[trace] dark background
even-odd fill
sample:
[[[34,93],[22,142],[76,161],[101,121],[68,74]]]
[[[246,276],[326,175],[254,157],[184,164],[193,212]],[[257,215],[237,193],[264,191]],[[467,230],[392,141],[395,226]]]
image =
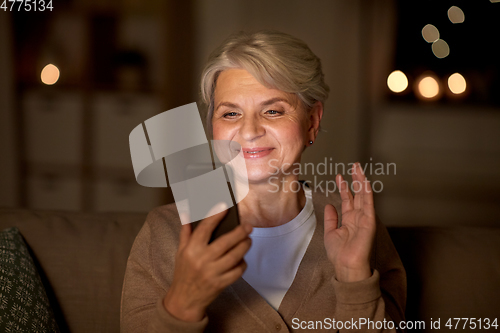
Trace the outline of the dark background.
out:
[[[500,23],[500,4],[486,0],[468,1],[381,1],[303,0],[280,1],[212,0],[163,1],[111,0],[100,1],[67,0],[54,2],[52,12],[0,12],[0,207],[95,211],[144,211],[172,201],[171,190],[143,188],[135,182],[128,149],[128,134],[138,124],[163,111],[198,100],[199,76],[209,53],[232,33],[242,30],[276,29],[302,38],[322,60],[327,82],[331,90],[322,124],[323,130],[314,146],[305,153],[304,162],[321,163],[326,159],[334,163],[397,163],[396,174],[368,176],[383,183],[383,191],[375,196],[377,213],[387,225],[497,225],[500,215],[500,97],[498,32]],[[457,71],[467,79],[467,92],[457,97],[446,92],[436,101],[422,101],[414,93],[415,80],[426,71],[433,71],[446,91],[446,78]],[[450,47],[450,55],[443,59],[436,58],[420,32],[427,23],[434,24]],[[402,94],[394,94],[386,87],[387,76],[396,69],[406,72],[410,85]],[[58,82],[50,87],[40,82],[40,72],[47,63],[54,63],[62,72]],[[453,5],[464,10],[465,23],[451,24],[446,12]],[[302,178],[317,182],[334,179],[334,175],[305,174]]]
[[[421,1],[414,3],[403,1],[397,1],[398,15],[397,49],[396,53],[395,66],[411,76],[416,77],[428,69],[441,76],[450,75],[457,72],[467,75],[471,84],[469,94],[466,99],[461,99],[459,103],[491,105],[500,106],[500,97],[498,93],[500,86],[500,79],[498,61],[500,57],[500,49],[493,32],[500,29],[499,11],[498,6],[487,1],[465,1]],[[440,38],[445,40],[450,46],[450,55],[444,59],[436,58],[431,51],[431,46],[422,37],[421,31],[415,27],[423,27],[429,23],[439,28]],[[447,11],[452,5],[461,8],[465,15],[465,21],[461,24],[453,24],[448,18]],[[441,102],[449,103],[455,100],[445,97]]]

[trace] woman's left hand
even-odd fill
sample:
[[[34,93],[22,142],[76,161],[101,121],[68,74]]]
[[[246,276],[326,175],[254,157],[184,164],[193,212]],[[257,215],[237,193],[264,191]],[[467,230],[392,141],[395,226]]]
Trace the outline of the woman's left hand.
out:
[[[370,183],[365,176],[359,163],[355,163],[352,168],[353,188],[355,195],[353,198],[346,182],[341,175],[336,175],[336,180],[340,193],[342,201],[342,226],[338,229],[338,215],[336,209],[331,205],[325,206],[324,219],[325,217],[324,225],[325,229],[324,236],[325,247],[327,252],[328,257],[334,266],[337,280],[341,282],[354,282],[369,278],[372,274],[370,267],[370,257],[376,230],[376,225],[375,212],[373,202],[373,195]]]

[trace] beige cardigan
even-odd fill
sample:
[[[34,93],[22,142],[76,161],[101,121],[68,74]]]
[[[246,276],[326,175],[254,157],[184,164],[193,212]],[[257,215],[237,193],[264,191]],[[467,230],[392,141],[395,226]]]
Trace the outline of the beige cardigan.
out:
[[[207,316],[200,322],[190,323],[181,321],[172,316],[164,309],[162,301],[173,278],[174,260],[178,244],[178,237],[181,225],[175,204],[165,205],[154,210],[149,214],[143,227],[136,238],[129,257],[123,286],[121,308],[121,332],[289,332],[300,331],[298,326],[321,328],[316,331],[336,331],[327,328],[331,327],[332,319],[351,325],[361,318],[374,321],[393,320],[396,326],[403,319],[406,299],[406,276],[402,264],[385,227],[377,221],[377,233],[371,263],[374,275],[365,280],[352,283],[341,283],[336,280],[333,266],[327,259],[323,238],[324,232],[324,207],[328,202],[335,206],[340,216],[341,208],[339,195],[313,191],[313,203],[317,220],[317,226],[291,287],[285,295],[278,310],[274,310],[252,287],[241,278],[223,291],[207,310]],[[367,325],[360,327],[359,332],[368,332]],[[356,329],[342,330],[340,332],[356,332]],[[373,331],[393,332],[396,330],[374,330]]]

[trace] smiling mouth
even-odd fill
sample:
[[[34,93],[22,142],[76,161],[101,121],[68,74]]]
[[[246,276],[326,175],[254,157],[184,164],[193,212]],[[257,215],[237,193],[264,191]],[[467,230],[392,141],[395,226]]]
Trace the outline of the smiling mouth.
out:
[[[268,150],[270,149],[263,149],[265,150],[261,150],[249,151],[243,150],[244,153],[250,154],[254,154]]]
[[[251,148],[245,147],[241,147],[240,149],[247,153],[256,152],[264,151],[274,149],[273,147],[255,147]]]
[[[256,147],[252,149],[244,148],[243,148],[236,150],[238,154],[241,150],[245,155],[250,156],[255,155],[257,156],[262,153],[270,152],[271,151],[275,149],[272,147]]]

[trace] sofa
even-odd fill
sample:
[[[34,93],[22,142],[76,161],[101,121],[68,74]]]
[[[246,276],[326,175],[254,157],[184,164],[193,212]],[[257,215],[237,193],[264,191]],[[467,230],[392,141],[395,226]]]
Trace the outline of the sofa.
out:
[[[146,213],[79,213],[0,209],[0,230],[14,226],[18,228],[24,239],[41,279],[61,332],[119,332],[120,303],[122,283],[128,255],[134,240],[146,217]],[[408,292],[406,316],[408,321],[423,321],[425,328],[421,326],[415,331],[427,332],[436,331],[438,319],[442,330],[450,330],[445,325],[449,318],[488,318],[492,320],[500,316],[500,228],[460,227],[390,227],[389,231],[406,269],[408,278]],[[462,328],[463,320],[456,329],[460,331],[468,331],[470,327]]]

